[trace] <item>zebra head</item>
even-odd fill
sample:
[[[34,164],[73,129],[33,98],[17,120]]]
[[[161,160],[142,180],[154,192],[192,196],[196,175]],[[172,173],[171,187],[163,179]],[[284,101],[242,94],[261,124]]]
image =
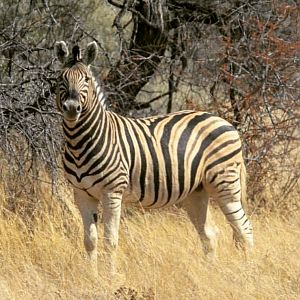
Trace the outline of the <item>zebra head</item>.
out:
[[[70,55],[67,47],[64,41],[56,42],[55,47],[56,56],[63,66],[62,72],[58,78],[57,90],[57,96],[56,100],[58,109],[62,112],[65,121],[72,123],[76,122],[79,118],[84,108],[87,104],[88,95],[91,91],[92,85],[91,81],[92,75],[89,66],[95,59],[97,54],[97,46],[96,42],[89,43],[82,59],[81,50],[77,45],[73,47],[71,55]]]

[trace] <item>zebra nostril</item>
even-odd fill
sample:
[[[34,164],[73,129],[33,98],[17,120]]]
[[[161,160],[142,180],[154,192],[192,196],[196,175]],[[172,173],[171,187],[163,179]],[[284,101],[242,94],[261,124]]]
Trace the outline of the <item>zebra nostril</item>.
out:
[[[76,108],[76,112],[79,113],[81,112],[81,106],[79,104]]]
[[[62,107],[63,111],[65,111],[65,113],[68,109],[67,105],[64,103]]]

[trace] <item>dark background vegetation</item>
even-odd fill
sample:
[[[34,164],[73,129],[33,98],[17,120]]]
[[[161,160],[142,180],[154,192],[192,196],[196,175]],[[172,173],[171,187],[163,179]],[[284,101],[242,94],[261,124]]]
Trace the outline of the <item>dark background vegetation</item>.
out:
[[[299,191],[299,160],[300,52],[300,7],[297,1],[260,1],[152,0],[62,1],[54,0],[2,1],[0,5],[0,140],[1,153],[0,176],[4,182],[18,181],[18,188],[5,184],[6,191],[13,200],[20,194],[27,194],[29,207],[36,206],[35,185],[28,184],[28,177],[33,183],[43,178],[41,170],[48,170],[50,177],[49,183],[56,186],[60,171],[60,155],[62,146],[60,118],[55,106],[55,81],[59,67],[55,59],[53,48],[56,40],[65,40],[70,47],[76,43],[84,47],[94,39],[100,47],[100,54],[94,67],[95,74],[99,77],[105,90],[110,109],[125,115],[136,117],[169,112],[181,109],[208,110],[232,122],[239,131],[244,142],[244,151],[249,177],[249,202],[253,210],[257,211],[261,209],[293,211],[299,209],[299,202],[295,196]],[[11,203],[10,209],[16,209],[17,204]]]

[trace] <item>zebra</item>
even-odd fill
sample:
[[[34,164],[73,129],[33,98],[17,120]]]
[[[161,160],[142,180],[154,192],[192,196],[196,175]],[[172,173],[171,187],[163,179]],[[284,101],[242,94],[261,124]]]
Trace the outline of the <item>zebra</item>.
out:
[[[199,234],[204,252],[208,259],[212,260],[216,257],[217,230],[212,222],[208,207],[209,197],[213,197],[216,201],[233,229],[234,240],[245,249],[252,248],[253,244],[252,226],[243,209],[242,202],[246,195],[246,172],[243,158],[241,141],[238,133],[232,125],[223,119],[207,112],[185,110],[163,115],[136,119],[122,116],[113,112],[106,107],[104,92],[90,70],[90,65],[96,58],[98,49],[96,41],[87,45],[83,57],[79,46],[74,46],[70,55],[66,43],[60,40],[55,45],[56,55],[62,66],[57,81],[56,104],[63,117],[62,123],[65,139],[65,147],[63,159],[64,170],[68,181],[72,184],[74,191],[74,198],[82,217],[84,230],[84,245],[94,269],[97,270],[97,223],[98,203],[102,201],[104,230],[104,244],[111,261],[118,244],[118,236],[122,203],[135,202],[146,208],[157,208],[180,204],[187,212],[188,216]]]

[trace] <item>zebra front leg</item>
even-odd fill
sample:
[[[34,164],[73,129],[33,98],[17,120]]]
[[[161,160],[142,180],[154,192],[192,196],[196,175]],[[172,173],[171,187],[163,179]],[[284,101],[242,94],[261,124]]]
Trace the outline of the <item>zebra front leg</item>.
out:
[[[104,241],[105,251],[107,255],[107,261],[110,273],[115,273],[115,261],[116,251],[118,244],[119,230],[121,211],[122,194],[116,193],[109,193],[103,200],[103,215],[102,219],[104,224]]]
[[[94,198],[90,196],[84,191],[78,189],[74,189],[74,196],[75,202],[81,214],[83,223],[84,235],[84,245],[94,273],[97,274],[97,244],[98,240],[97,229],[97,221],[98,205],[98,201]]]

